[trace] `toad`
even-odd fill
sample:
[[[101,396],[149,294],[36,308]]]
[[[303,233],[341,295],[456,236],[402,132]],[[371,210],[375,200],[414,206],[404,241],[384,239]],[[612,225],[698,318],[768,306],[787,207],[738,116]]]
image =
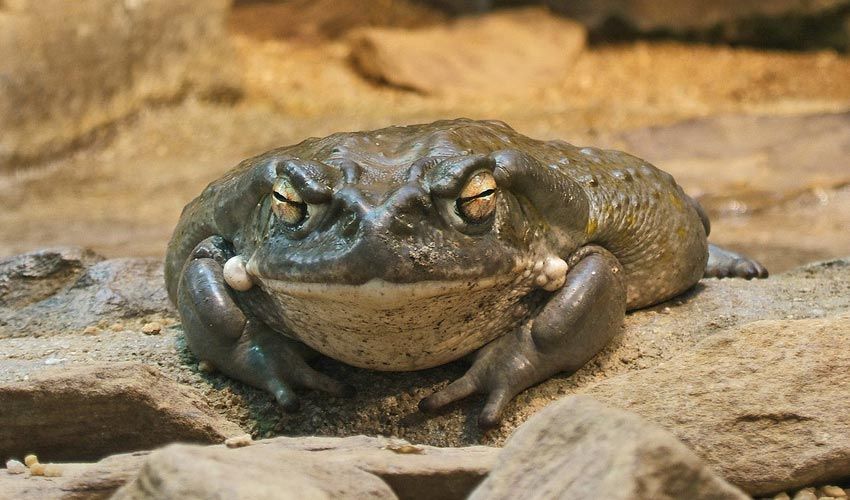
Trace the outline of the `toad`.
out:
[[[560,372],[574,372],[594,356],[621,328],[626,311],[659,303],[684,292],[704,276],[764,278],[768,272],[756,261],[708,243],[709,221],[701,208],[667,173],[627,153],[528,138],[496,121],[455,120],[314,138],[250,158],[213,183],[185,208],[168,247],[165,272],[169,296],[178,309],[190,351],[231,377],[270,392],[286,411],[298,408],[297,387],[347,395],[352,388],[317,371],[309,362],[317,352],[353,366],[377,370],[406,371],[430,368],[470,355],[471,365],[465,375],[420,402],[420,408],[430,412],[477,392],[488,395],[478,421],[482,427],[496,426],[507,403],[520,392]]]

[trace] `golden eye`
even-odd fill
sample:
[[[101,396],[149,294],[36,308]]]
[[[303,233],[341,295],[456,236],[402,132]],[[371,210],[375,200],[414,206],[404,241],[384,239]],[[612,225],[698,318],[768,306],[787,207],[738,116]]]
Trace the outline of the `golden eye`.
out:
[[[458,213],[467,223],[474,224],[479,224],[484,222],[495,213],[497,185],[491,172],[485,171],[481,171],[472,176],[461,191],[456,202],[456,208]]]
[[[281,219],[283,223],[289,226],[296,226],[302,223],[306,219],[308,212],[307,204],[303,200],[301,196],[293,186],[288,178],[285,177],[280,179],[274,184],[272,196],[273,200],[272,209],[277,216]]]

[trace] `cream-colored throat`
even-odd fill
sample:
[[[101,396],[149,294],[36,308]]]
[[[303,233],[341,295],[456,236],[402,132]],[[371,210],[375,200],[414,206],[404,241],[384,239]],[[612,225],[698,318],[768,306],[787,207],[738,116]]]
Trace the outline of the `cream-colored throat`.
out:
[[[531,288],[509,276],[477,280],[442,282],[431,281],[403,284],[374,280],[361,285],[351,285],[286,282],[259,278],[260,286],[274,299],[290,334],[325,355],[354,366],[378,370],[395,371],[417,370],[440,365],[462,357],[515,327],[523,313],[519,301]]]

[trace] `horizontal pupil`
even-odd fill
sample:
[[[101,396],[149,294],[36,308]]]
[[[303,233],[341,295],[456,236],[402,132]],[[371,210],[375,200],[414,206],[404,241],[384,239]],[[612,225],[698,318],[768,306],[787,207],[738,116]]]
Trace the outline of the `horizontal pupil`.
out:
[[[287,198],[282,194],[275,191],[274,190],[273,195],[276,200],[280,202],[299,207],[306,207],[306,203],[302,202],[297,202]]]
[[[472,200],[485,197],[493,194],[496,191],[493,189],[489,189],[473,196],[472,196],[464,198],[460,198],[461,203],[465,203]]]

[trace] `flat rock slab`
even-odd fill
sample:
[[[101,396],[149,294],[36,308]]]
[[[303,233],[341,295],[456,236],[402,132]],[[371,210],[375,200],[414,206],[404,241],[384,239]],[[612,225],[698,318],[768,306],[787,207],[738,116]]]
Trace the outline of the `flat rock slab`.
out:
[[[0,470],[0,490],[20,498],[24,496],[80,498],[105,497],[137,477],[189,484],[195,483],[190,472],[199,465],[230,468],[221,475],[231,482],[247,483],[261,473],[260,482],[270,482],[268,478],[279,478],[293,464],[322,464],[322,470],[344,470],[349,478],[364,480],[371,488],[367,491],[386,496],[388,488],[394,496],[407,499],[444,498],[465,498],[483,479],[495,463],[499,450],[491,447],[444,448],[416,445],[397,439],[354,436],[347,438],[280,438],[256,441],[246,448],[228,449],[221,446],[205,447],[184,445],[172,446],[154,454],[147,452],[111,456],[93,464],[81,463],[59,464],[64,472],[60,478],[37,478],[27,474],[14,476]],[[329,477],[326,482],[338,485],[342,477]],[[126,495],[137,488],[138,483],[124,491]],[[309,468],[299,472],[310,477]],[[207,471],[198,475],[203,478],[210,477]],[[279,491],[295,490],[291,485]],[[251,485],[242,485],[244,491],[248,491]],[[249,471],[243,478],[240,471]]]
[[[491,92],[509,94],[528,88],[545,86],[565,77],[575,58],[584,49],[586,36],[584,28],[577,23],[551,15],[542,9],[512,10],[474,18],[462,18],[449,25],[413,30],[381,28],[362,30],[351,37],[351,57],[356,69],[369,78],[395,86],[430,94],[438,94],[455,91]]]
[[[187,91],[210,94],[235,91],[239,86],[237,72],[220,63],[228,51],[224,22],[230,3],[225,0],[150,0],[135,2],[115,2],[111,0],[79,0],[69,3],[62,0],[17,0],[0,3],[0,171],[57,153],[82,140],[94,131],[139,110],[146,104],[180,99]]]
[[[552,404],[520,426],[507,442],[489,476],[470,496],[471,500],[515,499],[521,491],[521,497],[531,499],[570,498],[602,498],[612,500],[644,499],[743,500],[749,497],[717,475],[683,444],[666,430],[631,413],[604,405],[587,396],[570,396]]]
[[[106,363],[53,372],[24,381],[0,384],[0,459],[16,458],[20,460],[28,453],[35,453],[44,461],[96,459],[114,453],[147,449],[177,441],[208,443],[222,442],[227,437],[242,433],[241,429],[211,410],[194,389],[174,383],[156,368],[136,363]]]
[[[846,406],[850,394],[850,313],[835,317],[794,320],[771,320],[754,322],[708,338],[697,346],[656,367],[607,380],[582,391],[597,399],[634,412],[670,430],[730,481],[753,495],[764,495],[812,484],[822,484],[850,477],[850,420]],[[850,281],[844,281],[840,286],[850,289]]]
[[[134,323],[171,317],[174,310],[168,299],[164,284],[162,263],[158,260],[131,258],[105,260],[100,256],[87,250],[73,247],[62,247],[33,252],[0,260],[0,338],[55,335],[59,333],[80,332],[97,325],[105,327],[128,321]]]

